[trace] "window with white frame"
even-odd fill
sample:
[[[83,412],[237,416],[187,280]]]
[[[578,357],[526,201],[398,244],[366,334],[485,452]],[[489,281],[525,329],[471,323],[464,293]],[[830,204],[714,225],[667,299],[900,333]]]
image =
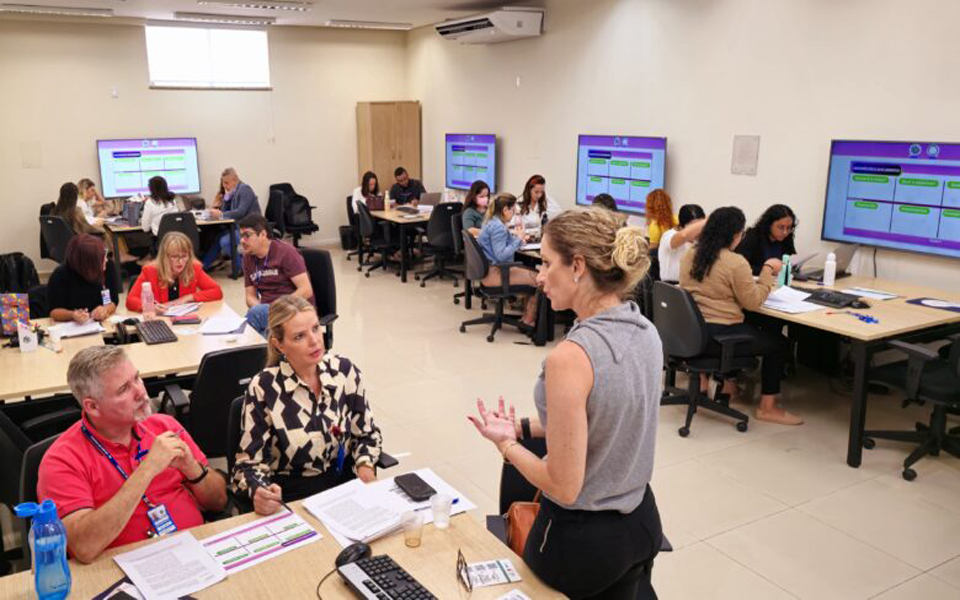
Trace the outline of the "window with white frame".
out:
[[[150,83],[151,87],[172,88],[250,89],[270,89],[270,81],[267,36],[266,30],[147,25],[145,29]]]

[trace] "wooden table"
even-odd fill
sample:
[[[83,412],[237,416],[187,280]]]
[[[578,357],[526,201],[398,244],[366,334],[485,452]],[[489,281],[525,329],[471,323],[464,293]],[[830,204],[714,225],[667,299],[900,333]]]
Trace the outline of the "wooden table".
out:
[[[871,355],[882,349],[893,339],[920,341],[937,339],[960,331],[960,313],[917,305],[908,304],[907,300],[928,297],[960,303],[960,294],[892,281],[860,276],[852,276],[836,280],[836,285],[830,288],[798,282],[797,286],[838,290],[854,287],[860,287],[898,294],[899,298],[883,301],[866,299],[871,308],[852,311],[876,317],[878,323],[865,323],[851,315],[826,313],[835,309],[826,309],[800,314],[789,314],[764,308],[759,309],[759,313],[787,322],[799,324],[838,335],[849,341],[854,368],[854,380],[847,462],[853,468],[861,465],[866,407],[868,369]]]
[[[29,396],[43,395],[68,391],[66,375],[69,362],[76,353],[86,347],[104,344],[103,334],[62,339],[63,352],[55,353],[42,347],[31,353],[21,353],[19,349],[7,348],[0,349],[0,400],[8,401]],[[264,343],[264,339],[249,325],[235,343],[229,343],[226,336],[220,335],[208,336],[199,334],[179,335],[177,342],[164,344],[148,345],[142,342],[127,344],[124,348],[132,362],[139,368],[143,378],[195,372],[204,354],[216,350]],[[202,319],[218,312],[223,305],[222,301],[202,303],[198,312]],[[198,329],[199,325],[173,326],[175,334],[181,328]],[[41,319],[32,321],[45,327],[52,322],[48,319]],[[115,326],[109,323],[104,326],[109,335]],[[125,315],[125,310],[118,310],[118,314]]]
[[[468,597],[465,588],[459,588],[456,573],[457,552],[461,549],[468,563],[505,558],[510,558],[522,577],[519,583],[475,589],[469,599],[494,599],[517,587],[530,597],[537,600],[564,597],[541,583],[522,560],[468,515],[462,514],[452,518],[449,529],[439,530],[430,525],[425,526],[421,546],[413,550],[405,546],[402,532],[372,542],[373,555],[388,554],[432,593],[442,600]],[[324,535],[321,540],[286,553],[266,562],[230,575],[224,580],[193,595],[198,598],[234,598],[260,600],[271,598],[305,599],[316,598],[316,587],[321,578],[334,567],[334,560],[341,548],[326,529],[298,502],[292,504],[293,509]],[[124,576],[111,556],[144,545],[147,541],[108,551],[92,564],[84,565],[71,561],[72,588],[70,598],[89,598],[101,592]],[[35,598],[31,573],[26,571],[0,578],[0,598],[11,600]],[[190,530],[199,540],[255,519],[255,515],[251,513],[225,520],[206,524]],[[323,599],[357,599],[338,575],[332,575],[320,589]]]
[[[221,226],[228,226],[230,237],[231,259],[231,272],[230,277],[233,279],[238,279],[241,273],[237,268],[237,241],[236,237],[237,233],[233,226],[235,222],[233,219],[217,219],[213,220],[201,220],[197,221],[198,227]],[[118,274],[120,271],[119,237],[126,234],[143,231],[142,226],[131,226],[125,221],[117,221],[113,223],[104,222],[104,227],[111,232],[113,240],[113,250],[114,258]],[[196,247],[195,252],[199,254],[202,250]]]
[[[400,272],[401,282],[406,283],[407,279],[407,274],[406,231],[408,226],[413,225],[420,225],[428,222],[430,218],[430,214],[420,214],[416,215],[410,214],[394,209],[377,211],[370,211],[371,216],[375,218],[393,223],[399,225],[400,247]]]

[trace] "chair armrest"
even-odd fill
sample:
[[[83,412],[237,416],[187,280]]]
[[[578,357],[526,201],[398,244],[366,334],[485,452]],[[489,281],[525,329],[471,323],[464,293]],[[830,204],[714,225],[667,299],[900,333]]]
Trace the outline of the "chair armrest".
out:
[[[721,345],[721,357],[720,372],[727,372],[732,370],[733,358],[734,360],[737,345],[753,343],[753,336],[746,334],[720,334],[712,337]]]
[[[184,413],[189,406],[189,400],[184,391],[179,385],[174,384],[165,386],[161,395],[161,400],[159,412],[164,413],[169,401],[173,403],[175,416],[179,417]]]
[[[51,428],[60,428],[55,426],[72,424],[76,421],[80,419],[81,411],[77,408],[69,407],[35,417],[24,421],[20,427],[24,434],[32,440],[37,440],[36,432],[45,431]]]
[[[907,399],[917,399],[925,364],[932,361],[940,358],[939,353],[921,346],[904,342],[900,340],[894,340],[890,342],[891,346],[907,354],[908,359],[905,389]]]
[[[381,452],[379,459],[376,466],[379,468],[387,469],[395,466],[399,464],[399,462],[396,458],[389,454],[385,452]]]
[[[319,320],[319,324],[322,326],[327,327],[333,323],[339,316],[336,314],[330,314],[322,316]]]
[[[495,266],[500,269],[501,275],[502,290],[504,294],[507,294],[510,286],[510,268],[516,266],[522,266],[522,263],[514,261],[501,263]]]

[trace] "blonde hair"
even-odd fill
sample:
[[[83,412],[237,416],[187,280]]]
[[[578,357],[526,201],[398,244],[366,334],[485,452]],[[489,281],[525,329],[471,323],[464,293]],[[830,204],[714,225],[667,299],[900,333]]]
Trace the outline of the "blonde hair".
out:
[[[267,367],[276,366],[280,362],[281,354],[274,344],[274,340],[282,341],[284,337],[284,325],[299,313],[310,311],[316,312],[315,307],[307,300],[300,296],[289,294],[278,298],[271,303],[268,312],[268,342]]]
[[[626,215],[601,208],[592,208],[582,211],[565,211],[547,223],[544,233],[549,236],[550,246],[558,252],[564,264],[571,264],[575,256],[582,256],[589,272],[598,289],[605,293],[614,293],[623,298],[633,290],[649,269],[650,261],[647,242],[641,227],[626,226]]]
[[[190,286],[194,280],[194,250],[191,241],[184,233],[173,231],[165,234],[160,243],[156,260],[159,283],[160,287],[168,287],[174,283],[174,278],[169,264],[168,255],[176,252],[188,254],[188,263],[180,274],[178,279],[181,287]]]
[[[484,220],[485,222],[490,220],[495,217],[502,220],[502,212],[504,208],[517,206],[517,198],[512,194],[503,192],[496,195],[496,197],[488,201],[488,205]]]
[[[91,187],[95,186],[95,183],[91,179],[87,178],[81,178],[78,183],[78,189],[80,194],[82,195]]]

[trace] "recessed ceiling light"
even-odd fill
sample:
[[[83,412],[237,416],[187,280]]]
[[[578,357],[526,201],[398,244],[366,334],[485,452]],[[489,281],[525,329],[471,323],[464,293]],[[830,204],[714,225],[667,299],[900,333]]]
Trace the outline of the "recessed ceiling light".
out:
[[[238,25],[270,25],[275,23],[276,19],[272,17],[249,17],[234,15],[225,15],[204,13],[182,12],[174,12],[175,19],[182,21]]]
[[[411,23],[389,22],[367,21],[345,20],[327,20],[326,26],[330,27],[370,29],[402,30],[404,31],[412,29],[413,25]]]
[[[65,16],[102,17],[114,17],[113,10],[108,8],[91,8],[48,6],[24,4],[15,4],[5,3],[0,5],[0,12],[13,13],[33,14]]]
[[[257,10],[272,10],[306,12],[312,10],[313,2],[309,1],[289,0],[266,0],[262,1],[250,0],[197,0],[198,5],[219,6],[234,8]]]

